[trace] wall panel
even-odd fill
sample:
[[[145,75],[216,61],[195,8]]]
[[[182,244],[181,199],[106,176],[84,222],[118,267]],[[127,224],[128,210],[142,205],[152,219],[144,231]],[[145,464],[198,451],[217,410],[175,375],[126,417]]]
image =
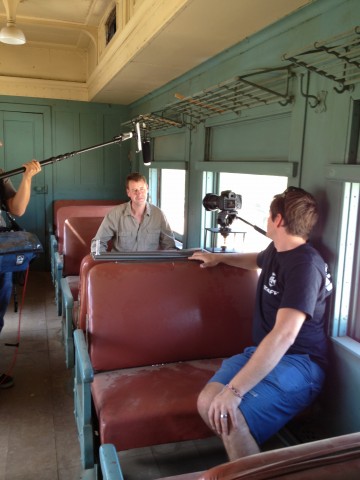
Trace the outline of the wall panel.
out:
[[[168,134],[160,136],[155,137],[154,142],[154,161],[185,161],[187,157],[186,142],[186,131],[182,130],[181,132],[174,134]]]
[[[216,126],[209,128],[210,141],[209,142],[209,161],[244,161],[257,160],[261,161],[268,160],[287,160],[289,155],[289,144],[291,120],[289,112],[288,114],[268,116],[250,120],[240,121],[236,123]]]

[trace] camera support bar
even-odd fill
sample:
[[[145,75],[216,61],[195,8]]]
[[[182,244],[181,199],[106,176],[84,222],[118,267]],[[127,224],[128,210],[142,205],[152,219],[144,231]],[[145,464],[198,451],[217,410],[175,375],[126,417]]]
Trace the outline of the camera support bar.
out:
[[[134,137],[134,132],[128,132],[115,137],[113,140],[100,144],[95,145],[90,147],[56,156],[43,160],[38,163],[43,166],[48,165],[74,156],[80,154],[96,149],[110,145],[114,144],[118,144],[124,141]],[[25,167],[19,167],[19,168],[6,172],[0,174],[0,180],[21,173],[25,171]]]
[[[265,236],[267,235],[265,230],[264,230],[257,226],[252,224],[248,221],[238,216],[236,216],[236,218],[251,226],[252,227],[258,232]]]

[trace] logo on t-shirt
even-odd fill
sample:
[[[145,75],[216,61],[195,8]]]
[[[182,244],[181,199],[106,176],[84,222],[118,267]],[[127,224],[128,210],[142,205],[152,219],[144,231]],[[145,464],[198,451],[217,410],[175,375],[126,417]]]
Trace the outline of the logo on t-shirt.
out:
[[[277,280],[276,277],[276,273],[274,272],[273,271],[269,278],[268,283],[269,286],[268,287],[265,283],[264,286],[264,290],[271,295],[277,295],[280,293],[276,290],[274,290],[274,288],[276,285]]]
[[[270,287],[274,287],[276,284],[276,274],[273,272],[270,277],[268,282]]]
[[[325,288],[327,292],[327,296],[328,295],[332,292],[333,288],[332,280],[330,272],[327,264],[325,262],[325,276],[326,274]]]

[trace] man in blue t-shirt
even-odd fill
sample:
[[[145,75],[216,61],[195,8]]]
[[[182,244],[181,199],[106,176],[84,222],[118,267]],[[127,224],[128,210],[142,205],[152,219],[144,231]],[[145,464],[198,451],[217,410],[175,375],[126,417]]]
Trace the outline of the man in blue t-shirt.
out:
[[[259,446],[279,430],[294,416],[313,402],[323,385],[327,360],[327,339],[325,329],[326,300],[332,288],[326,265],[320,255],[308,242],[309,235],[318,218],[316,201],[312,195],[300,188],[290,187],[283,193],[275,196],[271,204],[267,227],[267,235],[273,242],[261,253],[232,254],[195,252],[190,259],[202,261],[201,268],[211,267],[223,263],[236,267],[251,269],[261,268],[257,291],[253,325],[254,346],[247,347],[243,353],[227,358],[199,395],[198,410],[207,425],[221,437],[230,461],[260,452]]]

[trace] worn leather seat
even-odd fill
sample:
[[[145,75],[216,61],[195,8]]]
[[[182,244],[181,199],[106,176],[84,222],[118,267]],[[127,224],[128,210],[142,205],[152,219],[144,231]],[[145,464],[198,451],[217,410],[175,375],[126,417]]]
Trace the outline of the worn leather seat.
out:
[[[77,411],[81,413],[89,403],[89,398],[81,405],[87,382],[91,382],[92,399],[97,418],[90,421],[93,425],[97,424],[101,443],[114,443],[118,450],[206,437],[214,434],[206,426],[197,412],[197,396],[223,358],[239,352],[251,343],[252,320],[258,272],[238,269],[223,265],[210,269],[200,269],[199,263],[184,259],[177,261],[161,260],[161,253],[159,261],[104,263],[92,267],[88,274],[87,289],[87,320],[86,335],[79,329],[75,331],[76,357],[75,375]],[[80,426],[79,437],[83,441],[82,452],[90,441],[84,437],[90,428],[86,424]],[[88,358],[83,355],[88,349]],[[78,426],[82,422],[77,418]]]

